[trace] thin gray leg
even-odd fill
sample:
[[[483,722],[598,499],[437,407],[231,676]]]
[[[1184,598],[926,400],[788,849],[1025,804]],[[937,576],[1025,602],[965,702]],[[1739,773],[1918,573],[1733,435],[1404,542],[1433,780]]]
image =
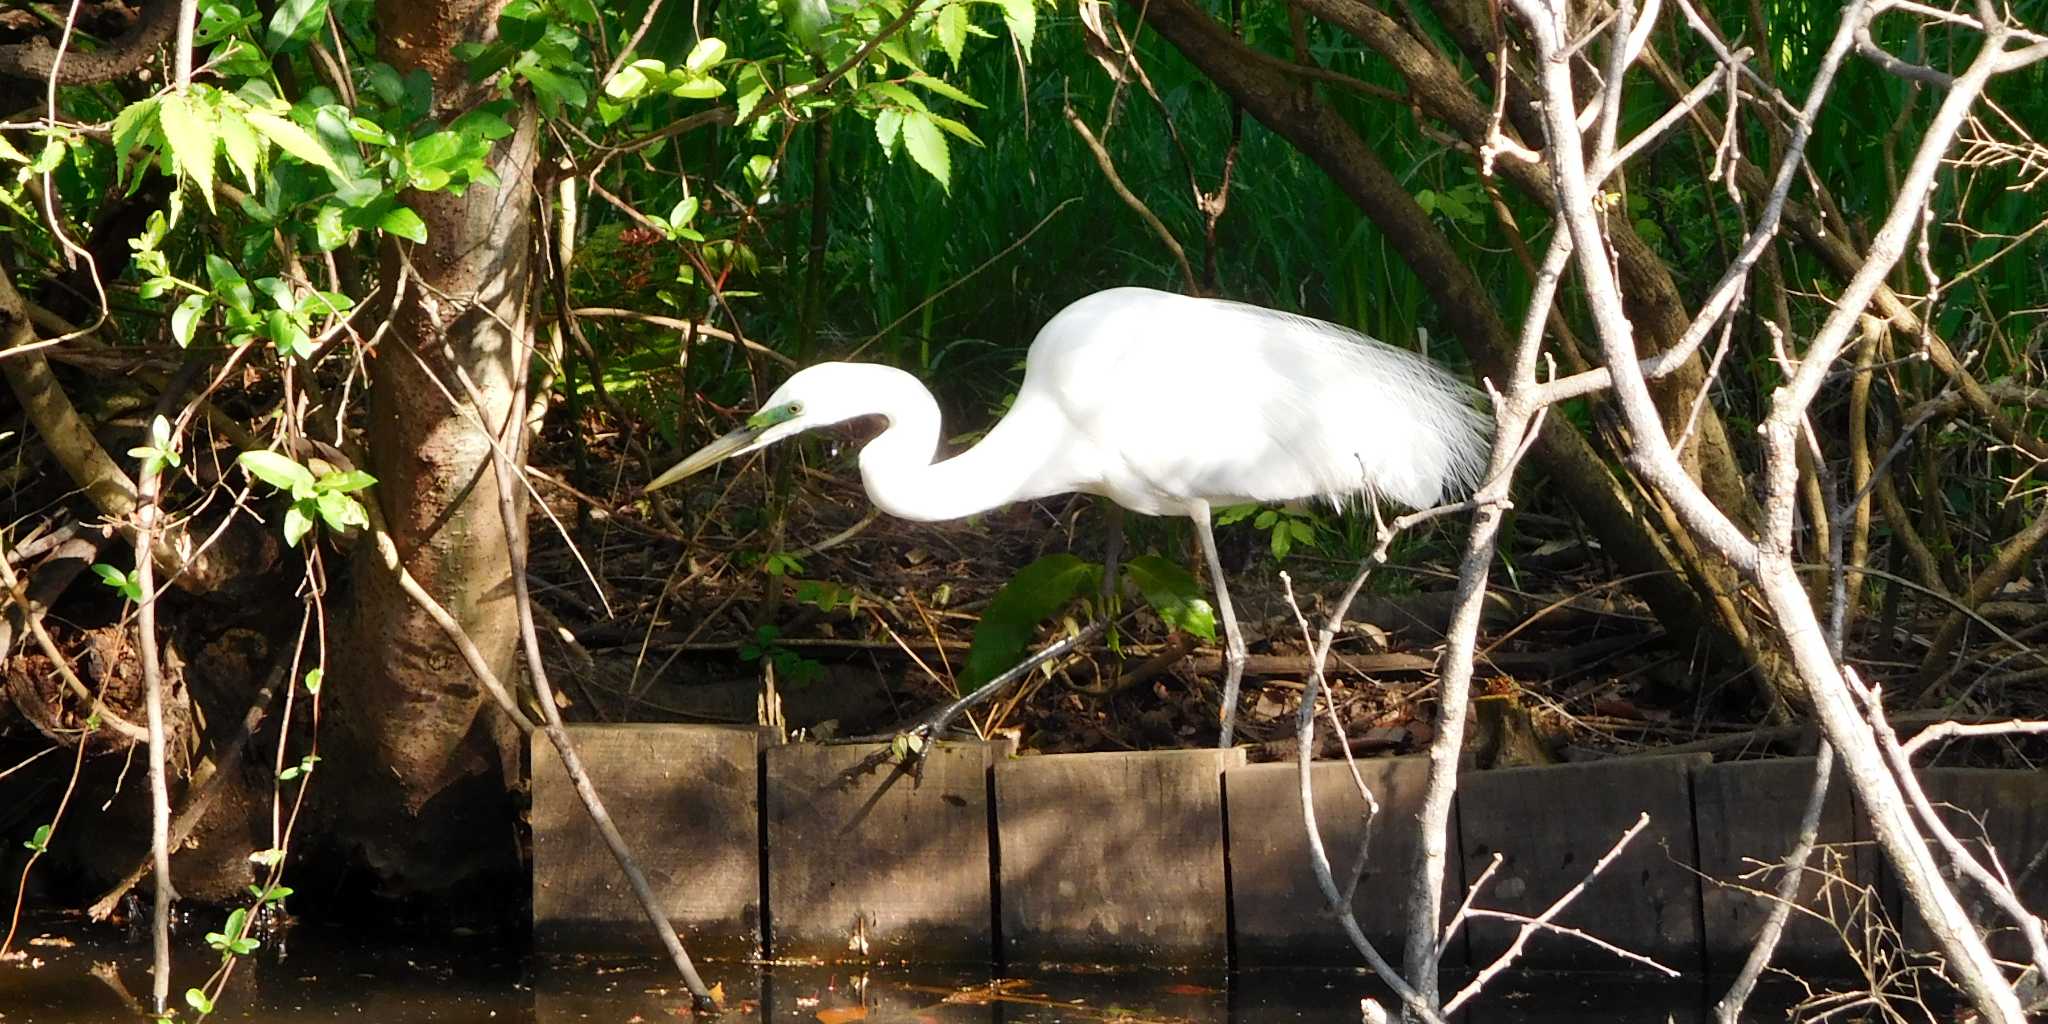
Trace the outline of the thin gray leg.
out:
[[[1217,601],[1217,609],[1223,621],[1226,637],[1226,680],[1223,695],[1219,747],[1228,748],[1233,745],[1234,723],[1246,653],[1246,647],[1235,617],[1212,531],[1208,505],[1202,502],[1191,516],[1207,562]]]
[[[1103,616],[1112,615],[1110,597],[1116,593],[1119,584],[1118,575],[1120,557],[1124,541],[1124,508],[1111,502],[1107,502],[1106,526],[1109,531],[1105,549],[1101,594]]]

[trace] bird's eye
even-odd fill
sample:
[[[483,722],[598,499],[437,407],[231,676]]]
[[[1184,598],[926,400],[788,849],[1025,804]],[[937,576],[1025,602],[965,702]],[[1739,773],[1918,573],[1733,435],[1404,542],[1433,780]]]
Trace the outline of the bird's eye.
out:
[[[790,402],[787,408],[791,415],[800,415],[803,411],[803,403],[799,401]]]

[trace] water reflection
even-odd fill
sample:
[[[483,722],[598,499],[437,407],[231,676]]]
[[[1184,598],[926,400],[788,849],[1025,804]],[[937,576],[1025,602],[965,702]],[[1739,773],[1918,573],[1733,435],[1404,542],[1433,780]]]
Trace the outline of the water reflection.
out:
[[[1115,1021],[1121,1024],[1262,1024],[1358,1021],[1360,998],[1392,999],[1363,973],[1336,971],[1264,971],[1238,974],[1138,971],[1043,971],[992,980],[986,972],[955,967],[897,966],[859,968],[719,962],[702,965],[707,980],[719,985],[730,1012],[721,1021],[820,1024],[1055,1024]],[[690,1019],[688,995],[655,957],[530,955],[480,942],[423,948],[391,947],[376,935],[310,935],[302,928],[286,958],[265,951],[240,963],[215,1019],[260,1024],[366,1019],[388,1024],[460,1021],[553,1024],[649,1024]],[[91,928],[45,928],[22,960],[0,963],[0,1024],[85,1024],[136,1018],[149,985],[146,947]],[[1564,984],[1530,984],[1486,997],[1459,1019],[1484,1024],[1583,1024],[1694,1024],[1703,1020],[1701,986],[1580,979]],[[180,934],[175,993],[200,981],[218,963],[197,933]]]

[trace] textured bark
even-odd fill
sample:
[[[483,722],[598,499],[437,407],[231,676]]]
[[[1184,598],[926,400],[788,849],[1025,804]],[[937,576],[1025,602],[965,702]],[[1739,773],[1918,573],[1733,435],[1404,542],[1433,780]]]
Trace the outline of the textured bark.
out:
[[[74,43],[58,63],[59,52],[49,39],[40,37],[24,43],[0,46],[0,76],[46,82],[53,70],[58,70],[60,84],[70,86],[104,83],[125,78],[139,70],[174,35],[180,3],[176,0],[147,0],[129,29],[118,38],[96,50],[82,52]]]
[[[1148,22],[1246,110],[1313,160],[1393,243],[1411,269],[1422,279],[1451,330],[1457,335],[1481,373],[1503,381],[1515,346],[1490,294],[1376,154],[1337,113],[1301,82],[1240,52],[1244,45],[1189,0],[1151,0],[1141,4]],[[1548,418],[1533,453],[1604,546],[1627,573],[1651,573],[1632,585],[1669,629],[1688,635],[1712,617],[1684,581],[1678,562],[1651,528],[1648,520],[1582,437],[1563,417]]]
[[[368,447],[379,507],[408,572],[458,621],[500,679],[517,678],[517,632],[507,534],[493,494],[490,442],[477,421],[501,425],[514,411],[516,354],[527,333],[532,234],[531,192],[538,130],[530,107],[522,107],[491,159],[500,187],[471,186],[464,194],[410,193],[403,198],[428,226],[428,242],[414,247],[387,241],[382,270],[383,295],[403,295],[373,362]],[[351,836],[371,869],[412,889],[445,889],[509,864],[513,848],[507,768],[517,766],[517,732],[475,681],[440,627],[403,594],[396,579],[361,545],[340,685],[334,691],[349,738]],[[422,67],[436,78],[435,112],[444,118],[476,98],[449,56],[457,43],[486,38],[503,0],[426,4],[381,0],[377,9],[384,57],[403,73]],[[457,371],[473,382],[482,406],[472,406]]]

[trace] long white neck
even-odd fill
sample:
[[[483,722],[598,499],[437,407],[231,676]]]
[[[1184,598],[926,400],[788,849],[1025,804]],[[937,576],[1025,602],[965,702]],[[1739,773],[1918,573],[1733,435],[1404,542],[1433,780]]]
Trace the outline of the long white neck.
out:
[[[940,412],[931,395],[913,375],[891,368],[877,367],[870,380],[873,386],[861,402],[890,421],[887,429],[860,451],[859,462],[866,491],[875,505],[893,516],[914,521],[940,521],[960,518],[1015,501],[1069,490],[1066,481],[1046,479],[1040,471],[1051,455],[1042,446],[1055,439],[1026,425],[1033,412],[1015,409],[973,448],[945,461],[934,463],[941,438]]]

